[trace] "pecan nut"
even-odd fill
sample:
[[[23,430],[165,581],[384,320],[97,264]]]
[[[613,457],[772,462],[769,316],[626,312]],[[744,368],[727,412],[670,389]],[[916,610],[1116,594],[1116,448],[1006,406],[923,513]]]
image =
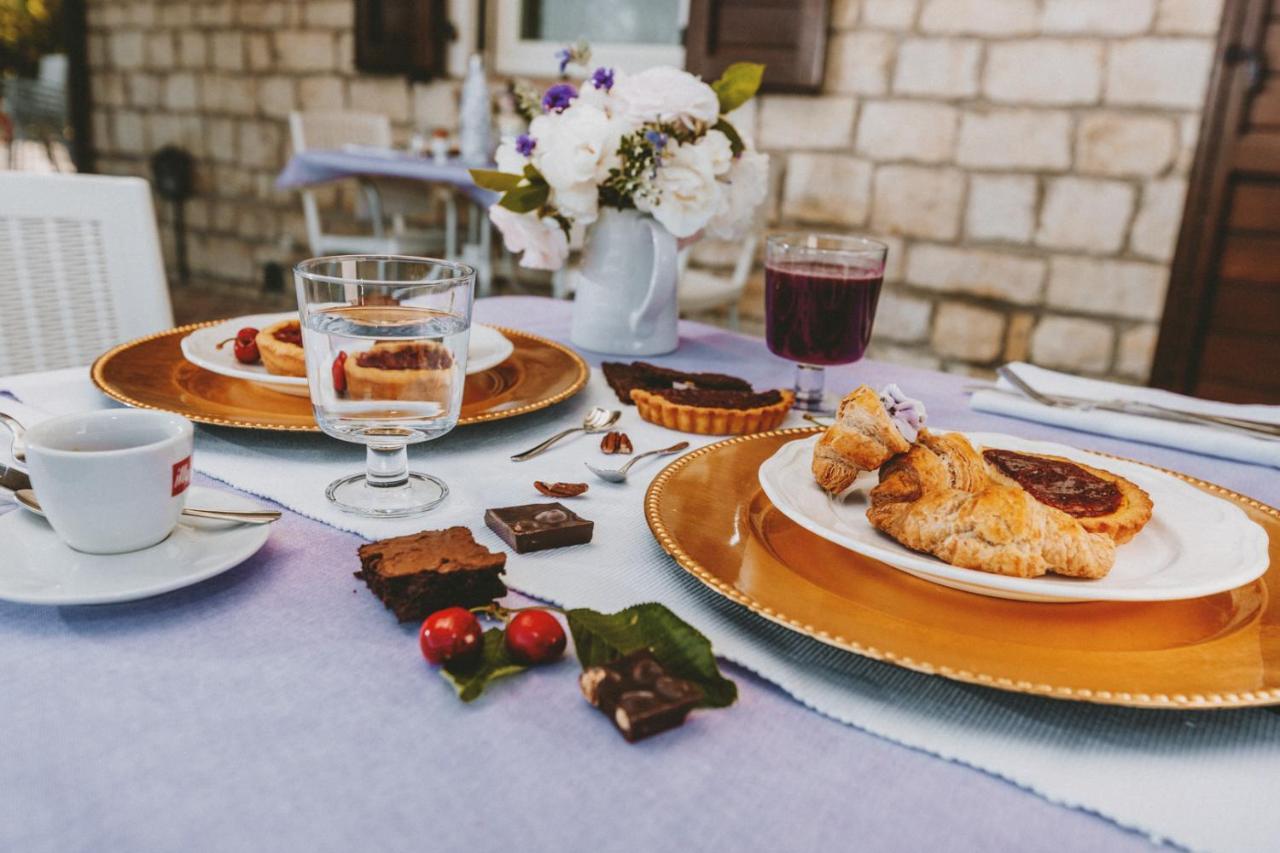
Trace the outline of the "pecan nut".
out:
[[[626,433],[618,431],[609,431],[602,437],[600,447],[602,452],[606,454],[631,454],[633,451],[632,443]]]
[[[587,483],[571,483],[559,482],[550,484],[540,481],[535,481],[534,486],[540,493],[548,497],[569,498],[581,495],[587,491],[589,487]]]

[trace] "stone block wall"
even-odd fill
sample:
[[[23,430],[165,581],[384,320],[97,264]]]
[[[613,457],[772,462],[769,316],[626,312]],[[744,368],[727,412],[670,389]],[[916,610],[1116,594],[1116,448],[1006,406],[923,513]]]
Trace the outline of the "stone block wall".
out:
[[[775,156],[776,200],[771,226],[856,231],[883,239],[890,246],[890,263],[872,344],[872,356],[979,374],[1006,360],[1025,359],[1053,368],[1142,382],[1149,373],[1221,11],[1221,0],[834,0],[825,81],[821,96],[765,96],[759,105],[756,141]]]
[[[877,357],[978,374],[1008,359],[1029,359],[1046,366],[1140,381],[1148,375],[1223,0],[834,0],[823,93],[812,96],[765,95],[751,120],[758,145],[775,155],[769,228],[823,228],[881,236],[890,246],[890,262],[872,346]],[[192,268],[202,280],[256,288],[265,261],[288,262],[306,253],[298,196],[272,188],[288,154],[287,114],[291,109],[358,109],[388,114],[401,141],[412,131],[456,124],[456,81],[417,84],[353,71],[352,0],[89,0],[94,133],[102,172],[145,175],[147,155],[171,141],[197,156],[199,193],[186,210]],[[743,307],[749,326],[760,321],[759,273]],[[328,189],[323,200],[348,208],[352,199]]]

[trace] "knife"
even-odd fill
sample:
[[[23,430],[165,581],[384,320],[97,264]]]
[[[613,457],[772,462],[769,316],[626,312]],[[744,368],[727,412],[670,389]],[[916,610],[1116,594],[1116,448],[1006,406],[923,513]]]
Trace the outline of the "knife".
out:
[[[15,468],[0,465],[0,488],[7,489],[14,492],[20,489],[30,489],[32,486],[30,479],[26,473]]]

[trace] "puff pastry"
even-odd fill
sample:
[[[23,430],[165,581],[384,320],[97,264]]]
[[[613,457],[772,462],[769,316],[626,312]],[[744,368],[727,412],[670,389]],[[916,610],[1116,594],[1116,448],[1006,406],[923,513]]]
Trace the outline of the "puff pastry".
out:
[[[868,386],[862,385],[843,398],[837,410],[835,423],[822,435],[815,447],[812,463],[812,471],[820,487],[833,494],[839,494],[849,488],[860,473],[877,469],[895,455],[907,452],[911,446],[891,419],[879,395]]]
[[[880,483],[871,490],[867,517],[871,524],[911,549],[929,553],[953,565],[1016,577],[1037,577],[1049,572],[1081,578],[1104,578],[1114,563],[1116,543],[1106,535],[1086,531],[1077,520],[1062,511],[1038,502],[1024,489],[997,481],[989,475],[985,462],[964,437],[957,434],[934,435],[924,432],[907,454],[893,458],[880,468]]]

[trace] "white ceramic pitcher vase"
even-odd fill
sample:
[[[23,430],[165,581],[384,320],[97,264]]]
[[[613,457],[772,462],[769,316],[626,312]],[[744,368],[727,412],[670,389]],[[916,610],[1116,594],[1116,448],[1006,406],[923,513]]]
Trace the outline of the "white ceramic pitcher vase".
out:
[[[604,209],[588,231],[581,265],[576,277],[576,292],[570,339],[578,347],[600,353],[630,356],[650,356],[672,352],[678,347],[677,262],[677,240],[650,216],[634,210]]]

